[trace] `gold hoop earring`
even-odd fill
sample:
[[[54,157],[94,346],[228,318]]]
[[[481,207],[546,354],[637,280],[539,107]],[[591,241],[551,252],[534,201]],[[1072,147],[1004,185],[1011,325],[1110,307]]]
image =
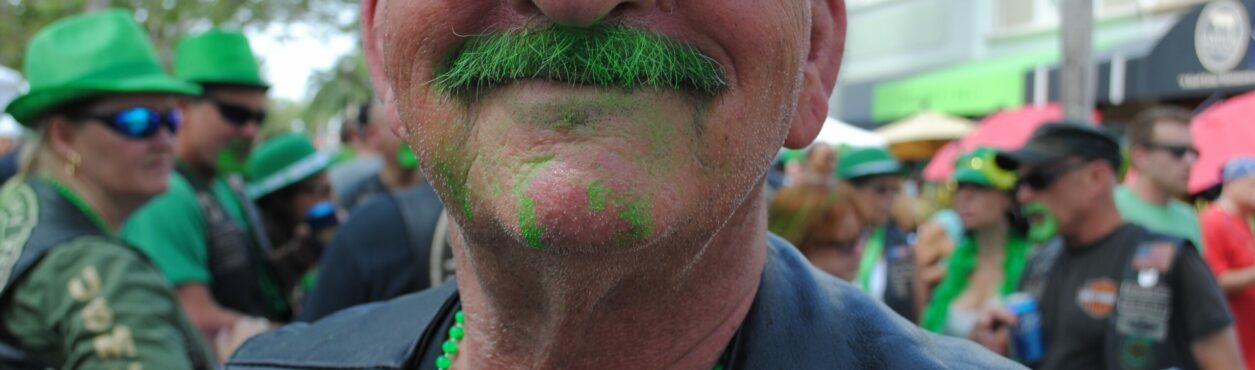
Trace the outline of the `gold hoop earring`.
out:
[[[66,166],[66,171],[71,177],[76,176],[78,170],[81,165],[82,159],[81,155],[76,152],[71,152],[68,159],[68,162]]]

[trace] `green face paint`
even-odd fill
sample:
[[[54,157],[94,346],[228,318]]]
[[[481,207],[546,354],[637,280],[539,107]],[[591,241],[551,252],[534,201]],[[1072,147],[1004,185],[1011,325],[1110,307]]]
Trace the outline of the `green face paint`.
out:
[[[528,245],[534,249],[544,249],[543,240],[542,241],[543,230],[539,225],[536,220],[535,204],[533,200],[525,196],[520,198],[519,207],[519,223],[522,236]]]
[[[216,162],[218,174],[234,174],[243,173],[247,157],[250,147],[250,142],[246,140],[238,139],[230,142],[222,148],[217,157]]]
[[[533,249],[544,249],[543,239],[544,229],[536,220],[535,201],[525,194],[536,174],[554,159],[554,155],[547,155],[528,159],[524,161],[525,168],[516,176],[513,192],[518,199],[518,219],[521,235],[526,243]]]
[[[407,144],[403,143],[398,146],[396,155],[400,167],[407,170],[413,170],[418,168],[419,164],[419,160]]]
[[[653,220],[651,210],[652,207],[644,200],[636,200],[625,204],[618,214],[619,218],[625,221],[630,225],[630,229],[626,232],[619,235],[616,238],[618,242],[623,244],[645,240],[653,233]]]
[[[608,190],[600,181],[593,181],[587,186],[586,190],[589,206],[590,209],[595,212],[600,212],[605,210],[606,204],[606,198]]]
[[[461,206],[464,216],[468,219],[473,219],[473,211],[465,174],[460,174],[455,171],[451,164],[443,162],[436,164],[435,169],[437,173],[448,188],[448,194],[455,202]]]
[[[521,79],[535,78],[581,85],[631,90],[641,87],[652,87],[690,91],[697,95],[707,97],[715,95],[727,85],[721,66],[694,47],[654,33],[620,26],[598,25],[586,28],[555,25],[537,29],[472,36],[442,65],[434,79],[437,89],[451,96],[469,100],[488,90]]]

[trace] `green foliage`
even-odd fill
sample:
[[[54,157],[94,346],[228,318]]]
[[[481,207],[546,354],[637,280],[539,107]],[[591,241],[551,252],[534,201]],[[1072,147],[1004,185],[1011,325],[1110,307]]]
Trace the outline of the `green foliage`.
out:
[[[328,121],[338,115],[345,115],[355,119],[356,115],[356,107],[366,103],[373,95],[371,79],[363,55],[359,52],[343,56],[337,62],[331,69],[317,72],[311,77],[308,85],[312,94],[307,107],[301,115],[302,120],[308,124],[311,131],[319,131],[325,128]]]
[[[55,20],[86,11],[115,7],[133,9],[136,18],[149,32],[159,52],[165,60],[169,61],[176,41],[186,35],[204,31],[216,26],[240,29],[302,21],[329,26],[328,31],[344,31],[356,28],[356,19],[345,19],[344,14],[355,14],[354,0],[5,0],[0,2],[0,41],[0,64],[20,70],[27,42],[36,32]]]
[[[519,79],[538,78],[593,86],[632,89],[639,87],[656,87],[688,90],[703,95],[712,95],[727,85],[721,67],[694,47],[648,32],[624,27],[603,25],[586,28],[551,26],[538,29],[473,36],[450,58],[434,81],[440,89],[454,96],[468,98],[484,90]]]

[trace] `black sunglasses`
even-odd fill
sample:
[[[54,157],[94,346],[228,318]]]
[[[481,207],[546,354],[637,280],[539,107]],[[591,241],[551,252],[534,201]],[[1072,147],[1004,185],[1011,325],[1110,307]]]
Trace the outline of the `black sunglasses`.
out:
[[[1182,159],[1185,155],[1189,154],[1196,157],[1199,155],[1199,151],[1191,145],[1164,145],[1152,143],[1148,143],[1143,145],[1150,150],[1163,150],[1169,153],[1174,159]]]
[[[251,122],[260,125],[265,121],[267,113],[263,110],[259,110],[255,111],[247,107],[210,98],[205,99],[213,104],[218,110],[222,117],[235,126],[242,127]]]
[[[1052,169],[1044,169],[1035,171],[1021,175],[1016,184],[1016,189],[1026,186],[1036,191],[1044,190],[1048,188],[1061,177],[1088,164],[1089,160],[1085,162],[1079,162],[1057,167]]]
[[[112,113],[100,114],[83,113],[69,117],[78,120],[88,119],[101,122],[114,131],[128,138],[135,139],[142,139],[150,137],[157,133],[161,126],[166,126],[172,134],[178,132],[182,119],[179,110],[173,110],[163,113],[151,108],[143,107],[133,107],[120,110]]]

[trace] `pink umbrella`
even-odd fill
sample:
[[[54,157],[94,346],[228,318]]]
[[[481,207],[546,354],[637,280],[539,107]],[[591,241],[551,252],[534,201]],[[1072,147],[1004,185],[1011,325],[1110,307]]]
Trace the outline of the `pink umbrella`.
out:
[[[1061,120],[1063,116],[1062,108],[1056,103],[1043,106],[1025,106],[1016,109],[996,112],[986,117],[971,133],[959,140],[946,145],[936,153],[925,169],[923,175],[926,180],[936,182],[944,182],[949,180],[958,155],[979,147],[989,147],[1005,150],[1012,150],[1021,147],[1036,129],[1043,124]],[[1093,122],[1098,122],[1101,118],[1095,112]]]
[[[1208,108],[1194,118],[1191,132],[1200,154],[1192,169],[1188,188],[1191,193],[1200,192],[1220,182],[1221,169],[1226,161],[1238,155],[1255,155],[1255,92],[1249,92],[1226,100]]]

